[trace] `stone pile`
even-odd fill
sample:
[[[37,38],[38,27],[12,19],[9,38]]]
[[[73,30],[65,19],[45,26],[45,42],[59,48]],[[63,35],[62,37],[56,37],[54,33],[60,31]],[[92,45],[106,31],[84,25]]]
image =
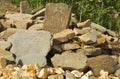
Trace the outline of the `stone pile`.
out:
[[[119,38],[117,33],[106,28],[100,25],[93,22],[89,19],[83,22],[79,22],[71,11],[71,7],[63,3],[49,3],[45,6],[42,6],[32,10],[31,9],[28,3],[29,2],[24,1],[20,3],[20,11],[18,12],[13,12],[6,10],[5,14],[4,15],[0,15],[1,19],[0,20],[0,79],[120,79],[120,65],[119,42]]]

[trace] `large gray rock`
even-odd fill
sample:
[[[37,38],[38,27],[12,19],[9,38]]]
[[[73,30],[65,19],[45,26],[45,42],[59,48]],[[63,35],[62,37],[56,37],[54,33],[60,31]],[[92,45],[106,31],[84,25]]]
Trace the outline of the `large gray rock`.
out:
[[[28,56],[28,57],[26,56],[25,55],[33,54],[37,54],[37,55],[39,54],[44,57],[47,55],[51,48],[52,44],[52,36],[50,32],[44,31],[40,30],[42,31],[32,31],[27,30],[23,30],[19,31],[13,35],[8,38],[8,41],[12,43],[12,47],[10,51],[15,54],[17,58],[16,59],[18,60],[20,56],[22,61],[22,57],[23,59],[26,57],[29,58],[25,60],[27,61],[28,60],[32,61],[30,60],[33,58],[34,58],[34,56],[32,57],[33,56]],[[25,56],[25,57],[23,57],[23,56]]]
[[[62,55],[58,54],[55,54],[54,58],[53,56],[51,60],[53,65],[55,66],[53,67],[61,67],[65,69],[80,69],[81,70],[85,68],[86,66],[87,57],[82,53],[77,53],[70,51],[68,51],[61,54]]]
[[[53,4],[55,3],[50,3],[46,5],[45,20],[43,28],[48,31],[53,32],[51,33],[56,33],[61,31],[67,28],[70,21],[71,13],[71,8],[67,5],[63,3],[59,3]]]
[[[94,74],[94,75],[98,76],[101,69],[102,70],[108,71],[108,73],[113,73],[114,71],[114,67],[116,63],[113,58],[108,55],[100,55],[100,56],[89,58],[87,62],[87,65],[93,70]]]
[[[6,41],[2,41],[1,39],[0,44],[0,49],[7,50],[9,50],[11,46],[12,46],[10,42]]]

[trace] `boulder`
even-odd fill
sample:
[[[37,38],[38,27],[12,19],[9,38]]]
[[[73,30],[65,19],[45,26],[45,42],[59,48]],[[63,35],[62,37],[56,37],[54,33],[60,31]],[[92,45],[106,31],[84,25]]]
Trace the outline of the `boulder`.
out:
[[[80,69],[81,70],[85,68],[87,64],[86,65],[87,57],[82,53],[75,53],[71,51],[67,51],[69,52],[65,52],[60,55],[61,54],[55,54],[51,59],[52,63],[54,67],[61,67],[65,69]]]
[[[43,24],[41,23],[37,24],[35,24],[29,27],[28,30],[42,30],[43,28]]]
[[[53,33],[56,33],[61,31],[67,28],[70,22],[71,12],[71,8],[67,5],[63,3],[55,3],[57,4],[53,3],[48,3],[46,6],[45,17],[45,21],[43,27],[43,29],[49,31]]]
[[[3,58],[0,58],[0,69],[4,69],[5,68],[7,64],[7,60]]]
[[[97,75],[101,75],[99,74],[100,70],[104,70],[108,72],[110,74],[114,72],[114,67],[116,63],[115,62],[113,58],[108,55],[99,55],[101,56],[91,57],[93,58],[88,58],[87,64],[93,71],[94,75],[99,76]]]
[[[28,63],[24,63],[27,62],[30,62],[31,61],[31,63],[35,62],[33,61],[30,60],[33,58],[33,60],[36,60],[37,62],[41,60],[39,59],[43,59],[44,60],[43,62],[46,60],[44,59],[46,55],[47,55],[51,48],[52,44],[52,34],[50,32],[44,31],[40,30],[42,31],[35,31],[25,30],[21,30],[19,31],[13,35],[8,38],[8,41],[12,43],[12,47],[10,51],[16,55],[16,59],[18,62],[20,58],[21,60],[26,59],[26,61],[24,62],[24,60],[23,63],[26,64]],[[42,58],[39,58],[38,56],[41,55]],[[38,57],[36,58],[35,57],[35,56]],[[39,55],[37,56],[35,55]]]
[[[79,44],[71,43],[64,43],[66,44],[62,44],[62,48],[63,50],[67,50],[78,49],[80,48]]]

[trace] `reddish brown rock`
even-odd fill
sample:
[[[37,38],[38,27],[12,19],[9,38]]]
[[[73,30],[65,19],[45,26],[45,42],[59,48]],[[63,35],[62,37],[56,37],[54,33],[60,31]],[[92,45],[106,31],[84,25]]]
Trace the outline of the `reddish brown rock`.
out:
[[[55,33],[59,32],[67,28],[69,24],[71,15],[71,8],[67,5],[63,3],[59,3],[53,4],[55,3],[50,3],[46,5],[45,19],[44,26],[43,25],[44,30],[51,31],[49,32]]]
[[[91,23],[91,20],[90,19],[86,20],[87,21],[77,23],[77,26],[80,27],[89,27]]]

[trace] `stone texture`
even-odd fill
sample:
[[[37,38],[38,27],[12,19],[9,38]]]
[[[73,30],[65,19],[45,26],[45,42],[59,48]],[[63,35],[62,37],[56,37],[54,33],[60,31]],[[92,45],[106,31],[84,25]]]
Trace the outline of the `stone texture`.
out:
[[[0,33],[0,39],[2,39],[7,40],[9,36],[10,36],[17,32],[19,29],[11,28],[9,29],[8,29]]]
[[[7,60],[3,58],[0,58],[0,69],[1,69],[5,68],[7,64]]]
[[[107,29],[107,33],[110,35],[115,37],[117,35],[114,31]]]
[[[94,29],[95,29],[103,33],[106,31],[107,31],[107,29],[100,25],[92,22],[90,26]]]
[[[27,29],[28,28],[31,23],[32,25],[32,20],[31,19],[32,15],[28,14],[15,13],[17,14],[12,14],[10,18],[10,21],[12,25],[19,29]]]
[[[70,29],[66,29],[53,35],[53,37],[56,43],[57,42],[62,42],[60,43],[65,42],[66,42],[70,39],[74,37],[75,35],[74,31]]]
[[[55,54],[53,58],[52,56],[52,60],[51,58],[52,63],[54,66],[55,67],[61,67],[65,69],[81,69],[81,70],[85,68],[86,66],[87,57],[82,53],[76,53],[72,52],[71,54],[71,51],[69,52],[70,51],[60,54],[62,55],[58,54]]]
[[[114,75],[118,77],[119,77],[119,79],[120,79],[120,70],[119,68],[118,71],[117,69]]]
[[[77,23],[77,27],[89,27],[91,23],[91,20],[89,19],[87,20],[86,21]]]
[[[100,45],[104,44],[106,42],[106,38],[105,37],[101,37],[97,39],[97,44]]]
[[[12,46],[10,42],[6,41],[2,41],[1,39],[0,44],[0,49],[7,50],[9,50],[11,46]]]
[[[31,13],[31,9],[29,3],[26,1],[21,1],[20,4],[20,13],[30,14]]]
[[[64,79],[64,76],[62,75],[52,75],[48,76],[48,79]]]
[[[43,24],[41,23],[37,24],[35,24],[29,27],[28,30],[42,30],[43,28]]]
[[[88,44],[91,43],[95,43],[97,39],[97,36],[94,34],[89,32],[85,34],[78,37],[81,41]]]
[[[78,49],[81,47],[77,44],[73,43],[66,43],[62,45],[62,49],[65,50]]]
[[[27,60],[31,61],[31,57],[33,58],[35,57],[31,56],[31,54],[35,54],[35,56],[39,54],[44,57],[47,55],[51,48],[52,44],[52,36],[50,32],[44,31],[40,30],[42,31],[34,31],[26,30],[22,30],[20,31],[19,31],[13,35],[8,38],[8,41],[12,43],[12,47],[10,51],[14,53],[15,54],[17,58],[16,58],[19,62],[19,58],[20,56],[22,61],[26,56],[26,63],[27,62],[29,61]],[[37,61],[39,61],[39,58],[38,60],[34,59]],[[43,57],[42,59],[45,61]],[[32,60],[31,64],[33,62]],[[28,56],[25,55],[30,55]]]
[[[20,64],[23,65],[24,64],[28,65],[31,64],[35,64],[35,63],[39,64],[40,67],[42,67],[46,66],[47,62],[46,57],[41,55],[42,54],[37,53],[39,54],[29,54],[22,56],[18,57],[16,61]]]
[[[10,61],[14,61],[14,58],[12,53],[11,52],[0,49],[0,58],[2,58],[6,59]]]
[[[71,8],[67,5],[63,3],[55,3],[57,4],[52,3],[48,3],[46,6],[45,19],[44,26],[43,27],[44,29],[53,33],[56,33],[61,31],[67,28],[69,24],[71,15]]]
[[[93,57],[88,59],[87,64],[93,71],[94,75],[98,76],[101,69],[102,70],[108,71],[109,74],[114,72],[114,69],[115,63],[112,57],[111,57],[107,55],[100,55],[102,56]]]
[[[66,71],[66,79],[76,79],[74,75],[69,71]]]

